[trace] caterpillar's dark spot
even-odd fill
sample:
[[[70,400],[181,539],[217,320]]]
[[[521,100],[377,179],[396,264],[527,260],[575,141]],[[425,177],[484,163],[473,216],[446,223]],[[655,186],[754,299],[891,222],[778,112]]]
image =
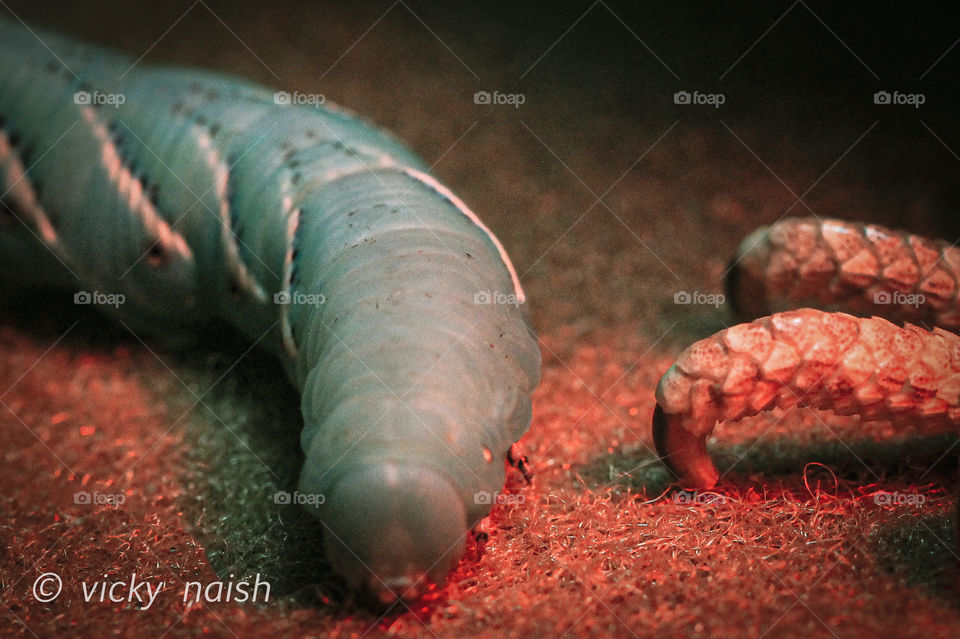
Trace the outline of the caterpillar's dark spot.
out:
[[[215,123],[210,126],[209,133],[212,138],[216,137],[221,129],[220,123]]]
[[[302,177],[302,174],[298,171],[294,172],[291,178],[291,182],[293,185],[297,185],[300,181]]]
[[[60,65],[58,64],[56,60],[49,60],[45,66],[45,70],[50,73],[54,74],[58,73],[60,69]]]
[[[162,243],[158,240],[149,247],[145,258],[148,264],[153,267],[159,267],[169,262],[170,258],[169,254],[166,250]]]
[[[202,115],[198,115],[194,118],[194,122],[198,125],[202,127],[206,127],[208,121],[205,116],[201,114]]]
[[[315,131],[311,129],[307,129],[305,132],[305,136],[309,139],[313,139],[317,137],[317,133]]]
[[[16,218],[20,217],[15,211],[12,204],[3,199],[0,199],[0,226],[12,226],[15,222]]]
[[[229,216],[229,222],[230,228],[233,232],[235,236],[239,239],[240,227],[238,215],[234,209],[230,209]]]
[[[351,217],[360,211],[358,210],[352,210],[346,215],[349,217]]]
[[[24,143],[19,150],[19,154],[21,159],[22,164],[29,169],[32,161],[33,155],[33,145]]]
[[[302,163],[298,160],[293,160],[289,162],[288,166],[290,169],[294,169],[298,168],[301,164]]]
[[[292,148],[287,149],[282,157],[283,163],[288,163],[294,158],[298,151]]]
[[[469,259],[473,259],[473,256],[469,253],[465,253],[466,257]]]

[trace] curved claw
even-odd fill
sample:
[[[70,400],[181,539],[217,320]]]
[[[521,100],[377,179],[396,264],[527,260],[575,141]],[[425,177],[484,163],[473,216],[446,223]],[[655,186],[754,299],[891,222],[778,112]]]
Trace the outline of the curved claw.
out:
[[[712,488],[717,482],[720,475],[706,451],[706,435],[698,436],[691,433],[679,423],[680,415],[667,415],[658,402],[655,408],[652,422],[654,443],[662,461],[673,475],[687,488]]]

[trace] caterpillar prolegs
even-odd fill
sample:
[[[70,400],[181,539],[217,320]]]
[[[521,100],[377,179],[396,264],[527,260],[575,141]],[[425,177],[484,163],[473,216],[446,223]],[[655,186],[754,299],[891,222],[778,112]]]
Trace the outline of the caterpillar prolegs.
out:
[[[467,531],[489,513],[489,500],[474,499],[477,492],[495,493],[505,482],[504,458],[531,420],[530,394],[539,381],[540,353],[519,306],[525,299],[516,273],[499,241],[461,201],[427,174],[421,161],[390,136],[336,107],[278,104],[272,90],[212,73],[138,65],[123,56],[52,34],[0,21],[0,191],[6,223],[0,226],[0,274],[5,280],[62,284],[90,293],[122,296],[124,303],[103,308],[139,331],[189,331],[198,324],[224,319],[278,355],[302,396],[304,465],[298,490],[325,497],[316,508],[331,563],[353,586],[368,586],[386,600],[415,597],[428,580],[441,583],[463,552]]]
[[[856,317],[842,313],[805,308],[775,314],[729,328],[688,347],[657,385],[653,429],[656,446],[666,465],[686,486],[713,487],[719,475],[706,451],[706,439],[718,420],[734,420],[776,407],[807,406],[890,421],[895,425],[911,424],[928,431],[960,426],[960,337],[937,326],[931,332],[907,322],[902,328],[881,317]],[[806,303],[828,308],[844,307],[865,313],[883,313],[895,319],[937,323],[955,330],[960,327],[960,251],[952,245],[877,226],[810,218],[791,218],[757,231],[742,242],[728,280],[728,292],[740,312],[762,314],[791,303]]]

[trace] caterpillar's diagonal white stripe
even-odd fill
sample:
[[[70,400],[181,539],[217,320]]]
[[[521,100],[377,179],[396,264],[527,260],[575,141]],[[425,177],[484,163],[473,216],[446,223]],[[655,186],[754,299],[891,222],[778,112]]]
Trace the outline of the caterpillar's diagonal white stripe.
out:
[[[502,245],[462,201],[424,172],[421,162],[393,138],[339,109],[276,104],[272,90],[206,72],[135,66],[125,57],[46,32],[0,21],[0,221],[0,277],[121,293],[128,303],[108,309],[133,327],[157,332],[189,330],[191,325],[223,318],[254,339],[269,331],[265,344],[280,357],[302,395],[304,464],[299,491],[325,495],[318,511],[332,565],[354,585],[371,585],[383,598],[413,597],[427,579],[442,581],[463,550],[466,531],[488,514],[490,503],[473,495],[501,488],[508,449],[530,426],[530,394],[539,381],[540,353],[520,310],[524,292]],[[509,294],[512,303],[477,303],[489,290]]]

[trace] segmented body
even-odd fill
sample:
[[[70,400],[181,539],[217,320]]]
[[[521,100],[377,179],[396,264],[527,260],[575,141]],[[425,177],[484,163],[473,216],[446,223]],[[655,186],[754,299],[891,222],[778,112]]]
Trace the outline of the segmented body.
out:
[[[750,318],[786,307],[807,304],[829,309],[846,308],[862,314],[879,313],[894,319],[936,324],[932,332],[908,323],[902,328],[881,317],[862,317],[805,308],[775,314],[726,329],[689,347],[662,377],[656,389],[657,406],[653,418],[653,437],[663,461],[686,486],[714,486],[719,476],[706,451],[706,439],[718,421],[735,420],[777,407],[806,406],[912,426],[928,431],[960,426],[960,337],[940,327],[960,329],[960,251],[951,245],[900,231],[830,219],[789,218],[750,234],[741,244],[729,274],[728,292],[739,313]]]
[[[759,317],[790,308],[806,306],[832,310],[843,310],[860,315],[878,314],[898,321],[909,321],[956,330],[960,328],[960,249],[948,243],[874,225],[811,217],[784,219],[772,226],[759,228],[741,243],[728,280],[730,298],[745,318]]]
[[[503,484],[506,452],[530,425],[530,394],[539,380],[540,351],[517,306],[525,300],[516,273],[498,240],[460,200],[423,171],[420,160],[385,133],[338,109],[276,104],[272,90],[215,74],[137,65],[125,57],[51,34],[0,21],[0,191],[5,224],[0,225],[0,275],[7,281],[60,284],[79,290],[123,294],[126,304],[106,308],[136,330],[175,332],[223,318],[278,355],[302,395],[304,464],[299,491],[325,495],[317,514],[325,526],[327,551],[335,568],[353,584],[368,584],[386,598],[415,595],[426,577],[441,582],[462,553],[466,531],[486,515],[491,504],[473,499],[478,491],[496,492]],[[517,304],[477,304],[478,294],[509,293]]]

